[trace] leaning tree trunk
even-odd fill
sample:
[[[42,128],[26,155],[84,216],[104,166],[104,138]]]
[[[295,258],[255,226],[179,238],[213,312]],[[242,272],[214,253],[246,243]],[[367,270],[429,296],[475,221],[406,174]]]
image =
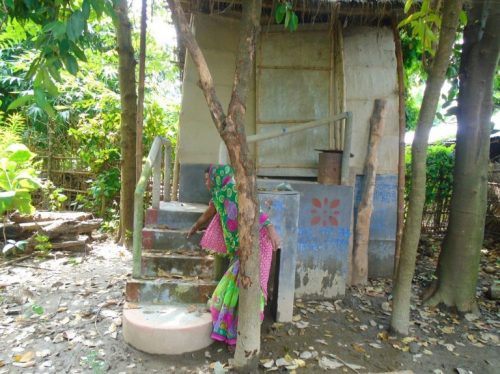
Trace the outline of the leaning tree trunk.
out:
[[[136,134],[136,179],[138,181],[142,172],[143,146],[143,132],[144,110],[145,75],[146,49],[147,16],[147,0],[142,0],[141,11],[140,36],[139,57],[139,70],[138,93],[137,105]]]
[[[394,300],[391,321],[391,329],[398,333],[408,334],[410,308],[411,288],[412,279],[414,274],[417,249],[421,231],[421,224],[425,195],[427,146],[429,134],[439,101],[440,91],[445,79],[445,75],[449,62],[459,20],[458,16],[462,6],[462,0],[445,0],[443,5],[442,26],[440,32],[439,42],[434,61],[430,70],[419,115],[416,131],[412,147],[412,164],[411,189],[409,199],[409,204],[406,223],[404,229],[399,266],[393,292]]]
[[[126,0],[120,0],[115,9],[117,15],[115,23],[117,38],[117,45],[119,60],[119,76],[121,107],[121,183],[120,206],[120,230],[121,236],[120,241],[125,243],[128,248],[131,248],[132,239],[131,235],[133,228],[133,208],[134,192],[136,181],[135,151],[136,139],[136,125],[137,103],[135,75],[135,61],[131,38],[131,24],[128,17],[128,8]]]
[[[427,302],[431,305],[443,304],[463,312],[477,311],[475,295],[479,269],[480,251],[482,247],[487,203],[487,176],[491,127],[490,123],[493,105],[492,98],[496,67],[499,59],[500,41],[500,7],[490,2],[475,0],[468,14],[468,24],[464,31],[464,41],[461,58],[458,104],[458,126],[453,188],[448,229],[445,237],[436,272],[437,278],[433,295]]]
[[[201,87],[214,123],[220,135],[226,144],[231,162],[235,172],[238,194],[238,222],[240,269],[239,279],[241,285],[238,312],[238,336],[234,364],[237,370],[243,372],[251,372],[256,370],[260,351],[260,283],[258,227],[258,209],[255,182],[255,167],[250,155],[245,133],[244,118],[246,110],[246,101],[251,74],[254,62],[256,38],[260,29],[261,0],[243,2],[239,47],[236,59],[236,67],[231,97],[227,117],[216,94],[212,77],[203,54],[190,30],[182,9],[178,0],[168,0],[173,19],[181,35],[199,74]]]

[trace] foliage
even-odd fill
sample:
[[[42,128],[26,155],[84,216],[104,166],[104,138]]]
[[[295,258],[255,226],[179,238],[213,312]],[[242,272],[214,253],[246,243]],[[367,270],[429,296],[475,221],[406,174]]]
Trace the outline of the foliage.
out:
[[[34,248],[35,248],[35,250],[45,253],[46,253],[52,249],[52,245],[48,236],[42,234],[38,234],[34,237],[36,244]]]
[[[440,204],[447,201],[451,198],[453,183],[453,174],[455,145],[435,144],[429,146],[426,167],[426,191],[425,206],[430,206],[434,204]],[[406,147],[405,157],[406,171],[405,200],[408,202],[409,193],[411,188],[411,147]]]
[[[64,191],[60,188],[58,188],[48,179],[43,185],[44,196],[44,200],[48,201],[48,207],[49,211],[57,211],[61,209],[64,203],[67,199],[66,195],[62,193]]]
[[[5,1],[4,6],[4,20],[7,25],[3,31],[1,43],[6,44],[20,42],[23,37],[33,45],[37,52],[37,56],[32,61],[24,79],[29,80],[33,79],[33,91],[28,94],[21,95],[8,106],[10,110],[29,103],[34,103],[50,116],[55,116],[55,111],[47,98],[58,96],[57,82],[63,81],[60,72],[63,68],[75,76],[79,70],[79,61],[88,61],[83,46],[91,44],[93,35],[89,22],[97,20],[105,13],[110,16],[114,17],[113,1],[106,0],[102,1],[90,0],[77,1],[71,0],[50,0],[46,1],[36,0],[29,1]]]
[[[299,20],[297,14],[293,10],[293,6],[291,2],[281,2],[276,5],[275,12],[275,19],[277,24],[283,23],[285,28],[292,32],[297,30]]]
[[[3,152],[0,151],[0,217],[8,211],[16,209],[21,213],[31,214],[34,209],[31,203],[31,192],[41,187],[41,183],[37,177],[34,169],[31,164],[34,154],[29,151],[27,147],[22,144],[12,144]]]
[[[401,39],[403,54],[406,114],[406,128],[413,131],[416,126],[429,66],[435,53],[435,45],[437,41],[437,35],[441,26],[441,20],[440,9],[433,9],[431,0],[424,0],[418,10],[413,0],[406,0],[404,12],[409,15],[397,26],[401,29]],[[458,93],[458,74],[461,46],[461,32],[458,32],[450,64],[447,71],[447,84],[441,98],[440,107],[436,115],[437,120],[444,122],[447,116],[454,115],[456,107],[456,100]],[[460,15],[461,28],[465,26],[467,19],[466,14],[462,11]]]

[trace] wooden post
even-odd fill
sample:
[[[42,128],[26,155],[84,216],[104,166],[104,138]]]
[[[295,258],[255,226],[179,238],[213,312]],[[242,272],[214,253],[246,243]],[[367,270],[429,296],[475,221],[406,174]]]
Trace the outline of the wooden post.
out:
[[[368,281],[368,253],[369,233],[371,218],[373,207],[373,199],[376,179],[377,159],[377,152],[384,128],[385,122],[384,118],[385,112],[386,100],[380,99],[375,100],[372,115],[370,119],[370,137],[365,165],[365,171],[362,195],[358,210],[355,231],[353,257],[352,276],[351,284],[355,285],[364,284]]]
[[[333,32],[334,32],[333,64],[334,68],[333,72],[335,81],[334,102],[334,113],[340,113],[345,111],[346,105],[345,82],[344,57],[344,49],[343,40],[342,25],[339,19],[336,19]],[[335,123],[335,149],[339,150],[343,149],[345,134],[345,120],[340,120]]]
[[[156,156],[153,165],[153,180],[152,203],[152,207],[155,209],[159,209],[160,196],[161,180],[161,144],[159,150]]]
[[[171,197],[171,156],[172,148],[170,142],[167,142],[164,146],[164,171],[163,184],[164,190],[163,201],[170,201]]]

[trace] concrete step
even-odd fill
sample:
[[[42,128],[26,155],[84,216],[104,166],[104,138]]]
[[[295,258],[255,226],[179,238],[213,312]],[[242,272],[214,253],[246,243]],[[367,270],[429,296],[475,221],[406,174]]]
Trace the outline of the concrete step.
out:
[[[160,277],[178,275],[176,276],[193,277],[198,276],[203,279],[213,279],[213,264],[214,260],[213,256],[200,254],[192,251],[185,251],[178,253],[172,253],[161,251],[143,251],[141,262],[141,275],[147,277]]]
[[[124,340],[137,349],[152,354],[165,354],[172,355],[195,351],[208,347],[213,341],[210,337],[212,326],[212,320],[204,305],[132,305],[125,302],[123,313],[123,332]]]
[[[174,279],[169,278],[141,279],[129,278],[126,285],[126,301],[134,303],[146,303],[158,305],[159,304],[165,305],[173,303],[206,303],[211,296],[218,282],[194,278]]]
[[[198,232],[188,238],[187,237],[188,230],[174,230],[163,228],[146,227],[142,230],[143,240],[142,239],[143,249],[157,249],[176,250],[181,249],[200,250],[199,243],[203,234],[202,232]]]
[[[206,204],[202,204],[178,202],[160,202],[159,209],[149,208],[146,212],[146,216],[145,220],[146,226],[155,226],[160,225],[165,228],[174,229],[189,229],[196,221],[199,217],[208,207]]]

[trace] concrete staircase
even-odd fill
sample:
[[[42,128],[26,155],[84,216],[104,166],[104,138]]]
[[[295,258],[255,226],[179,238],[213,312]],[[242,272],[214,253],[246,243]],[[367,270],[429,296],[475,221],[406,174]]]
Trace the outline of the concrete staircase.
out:
[[[214,279],[213,258],[201,249],[199,245],[202,233],[198,233],[186,239],[188,230],[207,206],[200,204],[173,202],[161,202],[159,209],[147,209],[142,244],[141,275],[137,278],[129,278],[126,287],[126,301],[123,314],[123,333],[125,341],[141,351],[157,354],[179,354],[203,349],[212,343],[210,336],[212,324],[211,317],[207,310],[206,303],[218,283]]]

